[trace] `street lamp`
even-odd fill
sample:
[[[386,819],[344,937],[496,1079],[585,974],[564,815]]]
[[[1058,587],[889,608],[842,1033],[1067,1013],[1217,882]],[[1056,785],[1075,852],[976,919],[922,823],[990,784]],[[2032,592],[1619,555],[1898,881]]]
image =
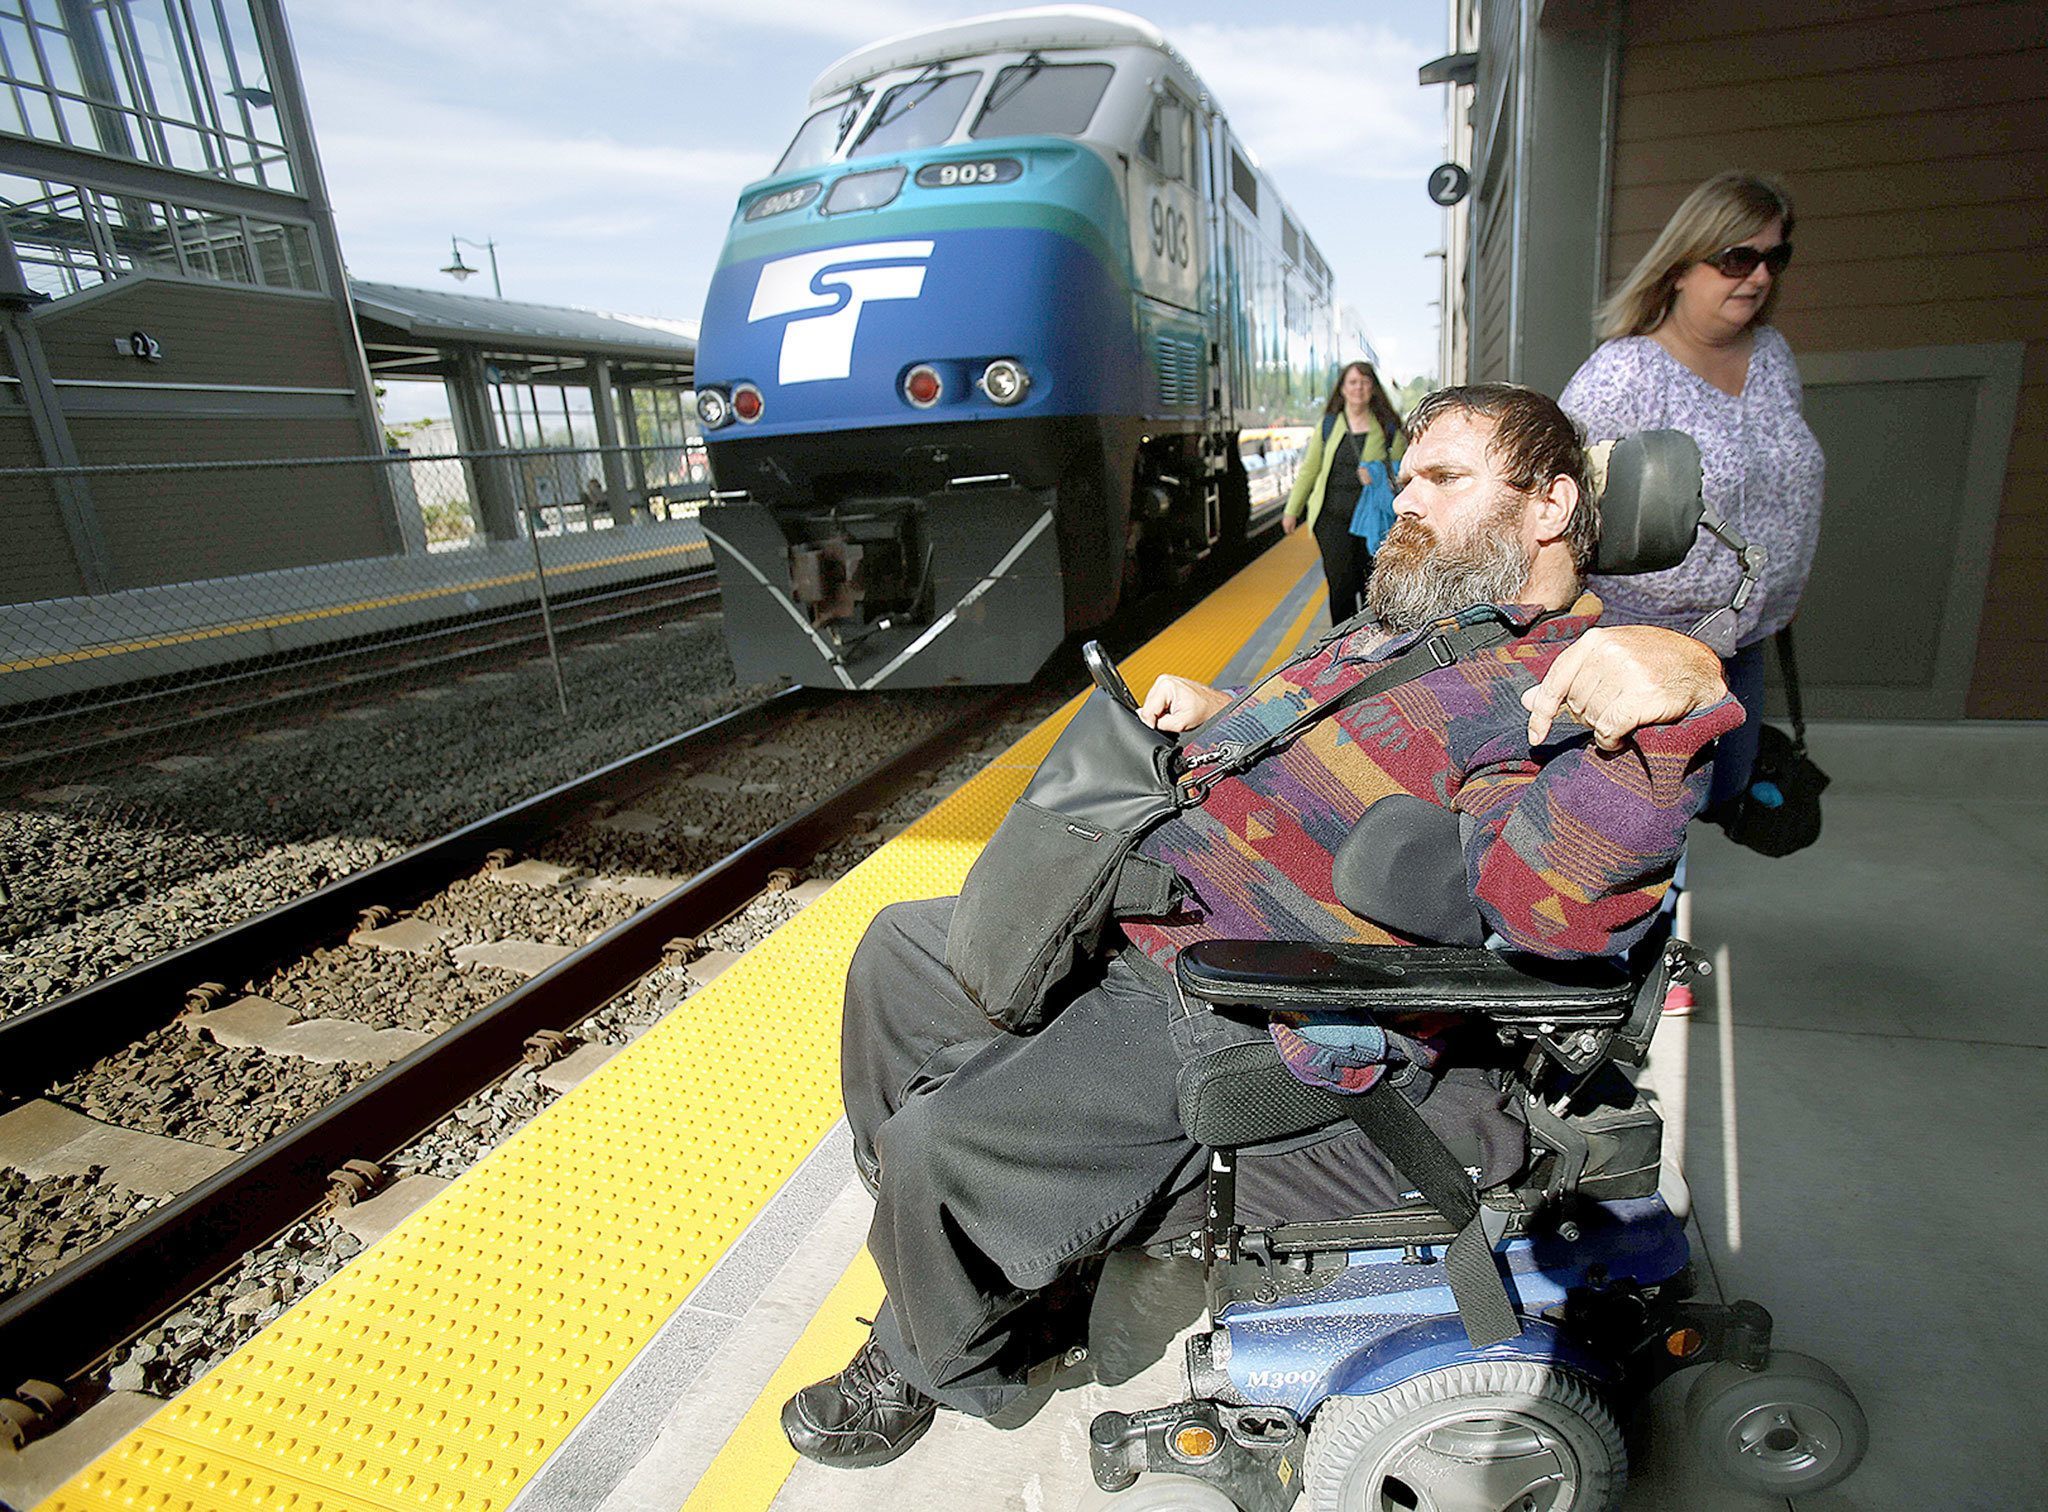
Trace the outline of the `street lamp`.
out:
[[[488,252],[495,296],[502,300],[503,296],[495,250],[495,240],[477,241],[451,236],[451,264],[439,270],[463,282],[481,270],[465,264],[459,247],[465,245]]]

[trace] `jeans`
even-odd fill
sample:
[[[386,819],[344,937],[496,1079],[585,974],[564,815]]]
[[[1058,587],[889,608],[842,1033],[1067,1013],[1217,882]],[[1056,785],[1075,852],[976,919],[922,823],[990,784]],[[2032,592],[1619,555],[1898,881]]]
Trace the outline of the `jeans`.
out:
[[[1729,690],[1745,710],[1744,724],[1716,740],[1710,791],[1703,813],[1710,816],[1743,794],[1748,788],[1758,751],[1764,699],[1765,659],[1767,642],[1759,642],[1741,648],[1721,664]]]
[[[1365,585],[1371,571],[1373,559],[1364,539],[1350,533],[1349,524],[1359,496],[1355,491],[1348,501],[1325,497],[1313,530],[1322,557],[1329,593],[1331,625],[1339,624],[1355,615],[1362,606]]]

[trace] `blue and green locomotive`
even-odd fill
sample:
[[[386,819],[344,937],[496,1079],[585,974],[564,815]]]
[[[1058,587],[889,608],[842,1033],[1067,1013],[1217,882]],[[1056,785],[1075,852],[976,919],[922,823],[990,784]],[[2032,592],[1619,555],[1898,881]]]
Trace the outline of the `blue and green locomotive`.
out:
[[[1098,7],[1058,6],[993,16],[898,37],[852,53],[816,80],[808,116],[772,174],[744,190],[705,303],[696,389],[716,491],[702,518],[722,580],[729,645],[739,677],[861,690],[1028,680],[1067,634],[1104,620],[1130,586],[1168,578],[1246,528],[1251,503],[1238,433],[1312,412],[1338,360],[1338,315],[1328,266],[1183,59],[1149,22]]]

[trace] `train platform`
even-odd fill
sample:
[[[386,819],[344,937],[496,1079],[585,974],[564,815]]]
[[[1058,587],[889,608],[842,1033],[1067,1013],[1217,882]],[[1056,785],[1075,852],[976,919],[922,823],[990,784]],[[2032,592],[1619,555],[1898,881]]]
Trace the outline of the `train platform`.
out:
[[[1179,1338],[1200,1320],[1200,1282],[1192,1264],[1117,1256],[1096,1307],[1087,1359],[1068,1362],[998,1424],[945,1415],[911,1454],[879,1470],[835,1473],[795,1459],[776,1425],[782,1399],[853,1353],[881,1290],[862,1248],[869,1201],[853,1176],[836,1091],[839,994],[846,956],[880,906],[951,891],[1050,743],[1058,717],[1014,746],[198,1384],[139,1424],[40,1503],[47,1508],[513,1509],[996,1508],[1065,1512],[1089,1494],[1085,1424],[1100,1409],[1152,1405],[1181,1395]],[[2045,1220],[2017,1197],[2048,1152],[2038,1112],[2048,1030],[2032,975],[2011,948],[2048,902],[2048,734],[2037,728],[1819,726],[1812,746],[1836,779],[1821,847],[1771,863],[1704,832],[1693,847],[1690,933],[1718,964],[1692,1019],[1666,1022],[1649,1071],[1694,1194],[1694,1244],[1708,1283],[1772,1307],[1783,1344],[1829,1358],[1864,1397],[1874,1442],[1858,1476],[1802,1509],[2024,1506],[2040,1463],[2023,1370],[2048,1344],[2026,1291]],[[1169,669],[1221,684],[1255,677],[1320,626],[1323,595],[1313,544],[1303,531],[1273,549],[1123,664],[1135,686]],[[1690,1460],[1675,1419],[1682,1378],[1659,1396],[1655,1434],[1626,1506],[1734,1512],[1773,1504],[1724,1491]]]
[[[357,640],[534,603],[537,595],[533,541],[476,542],[446,551],[338,562],[70,598],[0,606],[0,707],[64,697],[100,688]],[[699,524],[691,517],[542,535],[538,547],[549,594],[559,599],[707,566],[711,558]]]

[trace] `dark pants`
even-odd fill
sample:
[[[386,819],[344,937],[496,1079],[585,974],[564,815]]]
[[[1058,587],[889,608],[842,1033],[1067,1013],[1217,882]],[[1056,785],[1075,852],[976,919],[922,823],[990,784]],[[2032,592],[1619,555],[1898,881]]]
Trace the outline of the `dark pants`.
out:
[[[1364,539],[1350,533],[1349,525],[1359,496],[1355,491],[1348,499],[1338,496],[1325,497],[1313,530],[1322,558],[1328,585],[1331,623],[1335,626],[1359,612],[1373,559]]]
[[[1025,1389],[1029,1367],[1083,1337],[1096,1263],[1114,1247],[1192,1231],[1200,1223],[1206,1154],[1181,1127],[1175,1082],[1181,1061],[1227,1043],[1268,1039],[1264,1027],[1189,1009],[1152,968],[1118,956],[1036,1036],[996,1031],[965,996],[943,960],[953,898],[886,907],[866,933],[849,966],[842,1040],[842,1090],[857,1163],[877,1197],[868,1245],[889,1294],[874,1323],[878,1343],[909,1383],[953,1408],[988,1417]],[[1236,1189],[1241,1222],[1282,1222],[1400,1205],[1410,1185],[1348,1124],[1244,1153]],[[1463,1067],[1438,1079],[1398,1076],[1396,1082],[1459,1160],[1492,1184],[1520,1169],[1527,1139],[1516,1105],[1491,1072]]]
[[[1723,659],[1724,678],[1730,691],[1745,710],[1744,724],[1717,739],[1713,759],[1710,793],[1703,812],[1711,815],[1747,791],[1758,752],[1764,700],[1766,641],[1740,648],[1732,658]]]
[[[1064,1344],[1061,1315],[1075,1297],[1061,1288],[1090,1262],[1144,1229],[1167,1195],[1200,1185],[1205,1155],[1180,1129],[1175,1093],[1177,1062],[1161,985],[1118,959],[1039,1034],[1025,1037],[998,1032],[965,996],[943,961],[953,899],[893,905],[878,915],[850,964],[843,1031],[841,1078],[857,1161],[878,1191],[869,1245],[890,1297],[876,1319],[876,1338],[909,1382],[948,1405],[985,1417],[1023,1390],[1028,1368]],[[1076,1109],[1077,1092],[1091,1085],[1115,1090]]]

